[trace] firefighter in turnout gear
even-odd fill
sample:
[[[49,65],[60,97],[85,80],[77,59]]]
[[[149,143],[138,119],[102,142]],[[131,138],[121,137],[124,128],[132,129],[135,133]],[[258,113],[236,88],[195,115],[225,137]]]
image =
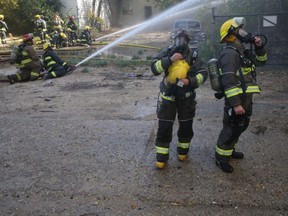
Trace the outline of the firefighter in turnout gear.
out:
[[[88,26],[85,26],[82,32],[81,33],[79,38],[78,41],[83,44],[91,45],[92,43],[91,34],[90,29],[92,29]]]
[[[216,163],[221,169],[223,171],[227,173],[232,173],[234,169],[229,163],[231,158],[238,159],[242,159],[244,154],[235,150],[238,141],[240,136],[248,127],[252,110],[252,98],[254,93],[260,93],[260,89],[256,82],[256,66],[263,66],[267,60],[267,56],[263,41],[260,37],[252,36],[243,29],[245,23],[245,19],[241,17],[237,17],[224,22],[220,29],[221,43],[226,43],[226,47],[222,51],[219,58],[219,62],[222,73],[221,79],[225,101],[223,123],[223,127],[218,138],[215,151]],[[245,44],[251,45],[251,49],[245,49]]]
[[[75,68],[75,66],[71,65],[67,65],[67,63],[57,56],[57,55],[53,50],[51,44],[47,43],[46,42],[43,46],[44,53],[42,57],[44,63],[44,67],[45,69],[48,73],[43,76],[43,78],[44,80],[54,78],[63,76],[69,72],[69,71],[73,71]]]
[[[6,32],[8,31],[8,27],[5,21],[4,20],[4,15],[0,14],[0,36],[2,44],[6,44]]]
[[[23,35],[23,41],[21,45],[19,47],[19,53],[17,57],[16,64],[17,62],[17,68],[19,68],[19,71],[15,74],[7,76],[8,79],[11,85],[12,84],[16,82],[32,80],[30,81],[38,80],[41,69],[42,68],[40,59],[35,50],[33,46],[33,35],[34,34],[31,33]]]
[[[34,30],[35,37],[36,36],[40,37],[41,43],[45,43],[46,36],[47,32],[47,28],[46,21],[40,17],[42,16],[40,15],[35,15]]]
[[[74,20],[74,17],[73,16],[69,16],[69,20],[67,24],[67,29],[69,41],[70,43],[75,44],[77,40],[77,30],[78,28]]]
[[[156,144],[156,168],[163,169],[167,164],[169,157],[169,149],[172,138],[173,126],[175,120],[177,116],[179,122],[177,151],[178,153],[178,161],[187,161],[190,144],[194,134],[192,126],[193,126],[193,119],[195,115],[196,104],[195,97],[195,89],[205,82],[207,78],[207,72],[203,63],[196,52],[189,48],[188,44],[190,40],[186,31],[180,29],[176,34],[174,40],[174,45],[159,53],[153,60],[150,68],[155,76],[163,74],[163,79],[160,84],[160,91],[157,106],[158,128],[155,146]]]

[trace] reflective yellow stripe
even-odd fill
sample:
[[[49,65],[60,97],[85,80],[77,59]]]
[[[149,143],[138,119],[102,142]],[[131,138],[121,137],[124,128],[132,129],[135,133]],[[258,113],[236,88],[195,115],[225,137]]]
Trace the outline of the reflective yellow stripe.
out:
[[[243,75],[247,75],[249,73],[253,71],[255,71],[255,65],[250,66],[252,67],[243,67],[241,68],[243,73]]]
[[[39,73],[35,72],[31,72],[31,76],[36,77],[40,76],[39,75]]]
[[[263,55],[265,56],[260,56],[256,55],[256,59],[259,61],[266,61],[267,59],[267,54]]]
[[[236,87],[225,91],[225,94],[227,98],[229,98],[243,93],[242,89],[238,87]]]
[[[30,59],[24,59],[26,60],[22,60],[21,63],[22,64],[26,64],[30,62],[32,62],[32,60]]]
[[[164,100],[175,101],[175,96],[166,96],[161,92],[160,94],[161,98],[166,99]]]
[[[243,92],[242,88],[236,87],[231,89],[230,89],[226,91],[225,92],[226,97],[228,98],[241,94],[243,94]],[[257,86],[247,86],[247,88],[245,92],[248,93],[260,93],[261,91],[259,87]]]
[[[164,72],[164,69],[163,69],[161,60],[158,60],[155,64],[155,68],[158,73],[160,74]]]
[[[51,74],[53,77],[57,77],[56,73],[54,72],[55,71],[51,72]]]
[[[156,153],[161,154],[169,154],[169,149],[167,148],[156,146]]]
[[[178,147],[185,149],[189,149],[190,145],[190,143],[182,143],[178,142]]]
[[[246,90],[246,93],[260,93],[261,91],[259,87],[257,86],[248,86]]]
[[[20,81],[21,81],[21,76],[17,73],[16,72],[17,80]]]
[[[229,150],[224,150],[216,146],[215,152],[216,151],[219,155],[226,156],[231,156],[233,151],[233,149]]]
[[[197,74],[196,76],[197,80],[197,84],[199,87],[202,83],[203,85],[204,78],[202,74]]]

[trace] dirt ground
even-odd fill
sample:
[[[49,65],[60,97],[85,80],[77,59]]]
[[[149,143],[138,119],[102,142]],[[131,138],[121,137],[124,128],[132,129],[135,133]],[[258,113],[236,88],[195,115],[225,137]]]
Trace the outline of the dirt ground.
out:
[[[152,77],[149,67],[129,68],[89,68],[79,67],[76,71],[63,77],[47,81],[37,81],[12,84],[0,82],[0,126],[1,130],[0,173],[0,215],[71,215],[76,216],[145,215],[248,215],[281,216],[288,215],[288,114],[287,87],[288,83],[287,70],[262,68],[258,70],[258,81],[262,89],[261,95],[255,95],[254,111],[250,126],[240,139],[238,149],[245,153],[245,158],[240,161],[232,160],[235,171],[231,174],[224,173],[215,165],[214,148],[221,126],[223,102],[215,99],[208,80],[197,91],[197,111],[194,123],[194,135],[188,161],[178,162],[176,156],[176,138],[177,122],[175,123],[173,139],[168,167],[161,171],[154,169],[155,157],[154,141],[157,128],[157,118],[155,114],[159,83],[162,77]],[[14,67],[1,63],[0,73],[2,76],[15,72]]]

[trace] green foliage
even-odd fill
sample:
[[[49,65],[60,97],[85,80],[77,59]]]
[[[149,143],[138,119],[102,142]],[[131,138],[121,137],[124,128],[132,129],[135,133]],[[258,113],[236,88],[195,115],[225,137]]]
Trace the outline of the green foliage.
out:
[[[13,34],[22,34],[34,31],[33,30],[34,23],[34,16],[37,14],[42,15],[48,20],[52,18],[55,13],[60,11],[63,6],[60,0],[0,0],[0,13],[4,15],[9,28],[9,32],[13,32]]]

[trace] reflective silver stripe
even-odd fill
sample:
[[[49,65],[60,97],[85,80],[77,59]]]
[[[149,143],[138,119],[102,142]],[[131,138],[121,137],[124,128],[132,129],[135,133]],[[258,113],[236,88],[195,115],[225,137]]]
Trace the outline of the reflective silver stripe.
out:
[[[158,60],[155,64],[155,68],[158,73],[160,74],[164,72],[164,69],[163,69],[161,60]]]
[[[178,142],[178,147],[185,149],[189,149],[190,145],[190,143],[182,143]]]
[[[169,154],[169,149],[167,148],[156,146],[156,153],[161,154]]]
[[[216,146],[215,152],[216,151],[219,155],[226,156],[231,156],[233,151],[233,149],[229,150],[224,150]]]

